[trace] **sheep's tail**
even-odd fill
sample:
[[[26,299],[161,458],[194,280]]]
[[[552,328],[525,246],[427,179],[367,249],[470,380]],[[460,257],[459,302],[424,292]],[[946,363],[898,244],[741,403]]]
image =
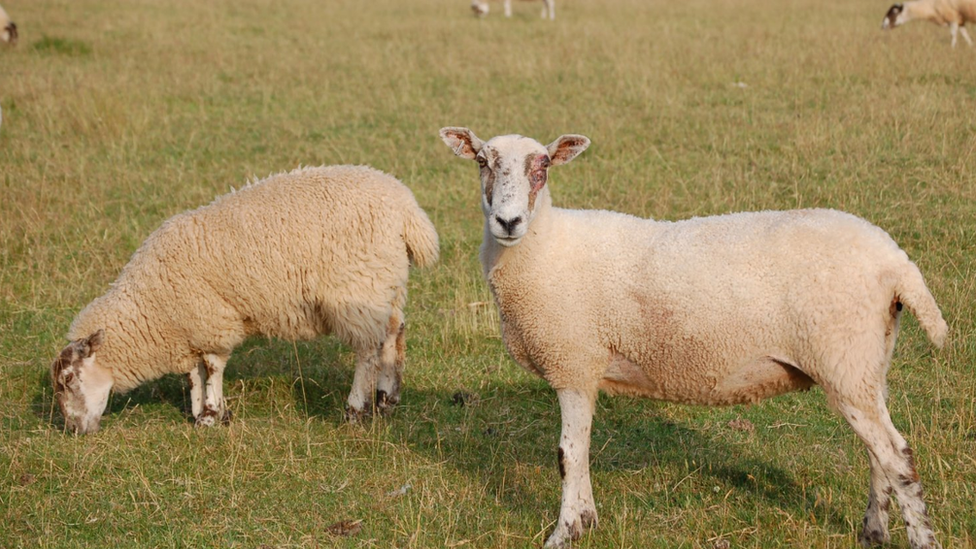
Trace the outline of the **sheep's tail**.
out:
[[[424,211],[419,206],[408,209],[404,221],[404,240],[410,260],[415,266],[423,268],[436,263],[439,257],[439,244],[438,235],[434,226]]]
[[[934,298],[926,286],[922,275],[917,266],[909,260],[906,267],[901,272],[895,287],[895,297],[911,311],[933,344],[940,349],[943,345],[948,331],[948,327]]]

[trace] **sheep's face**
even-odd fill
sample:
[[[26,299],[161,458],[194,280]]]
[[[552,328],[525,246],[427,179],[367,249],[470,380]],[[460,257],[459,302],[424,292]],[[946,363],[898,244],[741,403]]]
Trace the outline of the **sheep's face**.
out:
[[[537,198],[545,189],[549,167],[567,163],[587,148],[590,142],[588,138],[578,135],[564,135],[546,147],[535,140],[517,135],[498,136],[484,143],[467,128],[443,128],[440,133],[442,139],[461,158],[476,160],[480,168],[481,188],[481,203],[487,227],[493,239],[502,246],[515,246],[524,237],[536,213]]]
[[[7,21],[7,23],[0,32],[0,41],[6,42],[14,46],[17,42],[18,36],[17,27],[15,23],[11,21]],[[0,20],[1,22],[5,17],[0,16]]]
[[[55,397],[65,420],[65,426],[68,431],[81,434],[99,431],[101,416],[107,404],[112,384],[111,373],[97,364],[96,354],[102,344],[103,330],[99,331],[86,338],[75,340],[63,349],[50,368]]]
[[[898,3],[891,6],[882,23],[882,29],[891,29],[907,22],[907,18],[903,4]]]
[[[471,4],[471,8],[473,12],[476,16],[481,17],[486,16],[489,12],[489,6],[487,2],[483,0],[472,0]]]

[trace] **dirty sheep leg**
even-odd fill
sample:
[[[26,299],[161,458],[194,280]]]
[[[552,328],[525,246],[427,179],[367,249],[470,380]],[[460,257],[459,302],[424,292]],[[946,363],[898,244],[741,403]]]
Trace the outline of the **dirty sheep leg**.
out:
[[[393,311],[388,297],[373,296],[365,299],[365,303],[376,303],[381,305],[348,304],[337,309],[335,335],[354,350],[356,355],[356,364],[352,387],[347,400],[346,419],[352,423],[373,414],[376,403],[374,399],[377,393],[381,367],[381,355],[388,337],[388,329]]]
[[[191,383],[202,386],[202,403],[199,403],[199,397],[194,399],[194,389],[191,387],[191,396],[196,426],[212,426],[220,422],[229,421],[229,412],[226,407],[222,392],[222,378],[228,357],[224,357],[212,354],[203,354],[202,361],[195,370],[190,372]]]
[[[375,401],[377,409],[384,414],[390,413],[392,409],[400,401],[400,391],[405,360],[405,326],[403,314],[400,310],[395,310],[389,321],[387,337],[380,351],[380,369],[378,377]]]
[[[204,408],[204,387],[207,376],[204,364],[201,362],[192,369],[187,375],[188,383],[190,388],[191,410],[193,416],[195,420],[199,419]]]
[[[888,541],[887,512],[892,491],[897,498],[907,529],[911,549],[932,549],[941,548],[932,531],[911,449],[892,423],[882,395],[883,391],[880,386],[875,385],[872,399],[857,399],[847,394],[830,396],[837,408],[867,447],[871,468],[871,485],[868,504],[859,541],[865,548]],[[851,385],[865,388],[864,384],[855,383]]]
[[[589,471],[589,453],[592,419],[594,413],[597,388],[587,389],[558,389],[557,393],[562,419],[562,430],[557,454],[560,474],[562,478],[562,500],[556,528],[545,543],[546,548],[568,547],[572,541],[580,538],[586,529],[597,525],[597,513],[593,497]]]

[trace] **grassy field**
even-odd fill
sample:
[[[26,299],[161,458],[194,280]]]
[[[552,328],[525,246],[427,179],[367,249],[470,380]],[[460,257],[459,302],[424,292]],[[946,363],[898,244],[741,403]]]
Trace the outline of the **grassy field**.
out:
[[[350,547],[539,547],[557,517],[560,485],[555,457],[560,418],[554,392],[508,359],[477,259],[482,226],[475,166],[457,160],[436,136],[442,125],[466,125],[483,137],[516,132],[547,142],[563,133],[583,133],[594,145],[571,165],[553,170],[550,183],[556,205],[611,209],[668,220],[741,210],[830,207],[857,213],[887,230],[919,264],[952,329],[947,347],[936,352],[907,316],[889,377],[892,418],[914,447],[936,532],[945,547],[976,547],[976,114],[976,53],[963,46],[951,51],[948,32],[924,22],[883,34],[878,28],[889,1],[807,0],[559,0],[555,23],[539,21],[537,4],[514,3],[514,17],[472,18],[467,0],[90,0],[3,0],[22,33],[20,45],[0,52],[0,547]],[[366,163],[394,174],[410,186],[441,232],[442,262],[411,277],[406,388],[396,414],[359,427],[342,423],[342,408],[352,377],[352,354],[329,337],[312,342],[250,341],[230,362],[225,389],[235,416],[230,426],[198,431],[187,418],[188,392],[181,377],[166,378],[112,399],[99,434],[75,438],[58,431],[47,370],[76,312],[108,287],[139,243],[166,218],[258,177],[304,165]],[[591,464],[601,525],[576,547],[706,548],[731,547],[853,547],[867,499],[868,463],[860,442],[816,390],[747,407],[708,409],[601,396],[594,425]],[[892,514],[892,546],[907,547],[904,524]],[[329,531],[339,521],[361,521],[358,532],[346,537]]]

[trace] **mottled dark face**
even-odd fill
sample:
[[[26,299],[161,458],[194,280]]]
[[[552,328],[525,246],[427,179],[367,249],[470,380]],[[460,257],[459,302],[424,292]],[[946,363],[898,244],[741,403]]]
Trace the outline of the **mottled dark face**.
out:
[[[50,368],[55,399],[65,420],[65,426],[68,431],[80,434],[98,431],[100,416],[106,407],[111,382],[98,374],[95,365],[95,354],[101,346],[103,332],[99,331],[91,336],[73,341],[61,351]]]
[[[899,19],[904,10],[903,4],[893,4],[887,13],[883,21],[882,28],[887,29],[893,28],[903,23],[904,21]]]
[[[518,244],[528,231],[528,227],[536,215],[536,200],[547,184],[549,167],[567,163],[588,147],[589,139],[579,135],[564,135],[546,147],[533,139],[517,135],[498,136],[484,143],[467,128],[448,127],[442,129],[440,133],[442,139],[458,157],[478,161],[482,186],[482,209],[486,219],[486,227],[495,241],[502,246],[510,247]]]
[[[11,45],[16,45],[18,38],[17,25],[11,21],[3,30],[2,36],[4,41],[6,41]]]

